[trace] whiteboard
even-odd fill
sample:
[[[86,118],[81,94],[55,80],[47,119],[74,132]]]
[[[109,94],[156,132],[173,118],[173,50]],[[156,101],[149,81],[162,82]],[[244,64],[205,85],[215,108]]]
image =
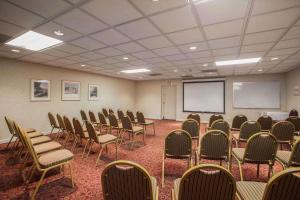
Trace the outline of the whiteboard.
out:
[[[233,104],[235,108],[280,108],[280,82],[278,81],[268,81],[264,82],[234,82],[233,85]]]
[[[183,111],[186,112],[195,112],[218,113],[225,113],[225,85],[224,81],[201,81],[197,82],[184,82],[183,85]]]

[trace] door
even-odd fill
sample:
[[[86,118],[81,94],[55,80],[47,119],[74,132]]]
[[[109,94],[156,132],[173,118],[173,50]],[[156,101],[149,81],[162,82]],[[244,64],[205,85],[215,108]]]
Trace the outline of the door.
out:
[[[176,86],[162,86],[162,119],[176,120]]]

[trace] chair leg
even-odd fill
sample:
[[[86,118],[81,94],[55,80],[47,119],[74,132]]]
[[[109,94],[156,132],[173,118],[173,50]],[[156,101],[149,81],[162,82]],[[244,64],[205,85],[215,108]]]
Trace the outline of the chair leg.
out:
[[[42,175],[39,181],[33,194],[31,198],[34,199],[35,199],[35,197],[41,185],[47,171],[44,171],[42,174]]]
[[[96,168],[97,166],[97,165],[101,155],[104,148],[108,146],[107,145],[103,145],[102,147],[100,144],[101,148],[96,161]]]
[[[115,145],[115,152],[116,156],[115,154],[115,160],[118,160],[118,144],[116,140]]]
[[[258,179],[259,175],[260,164],[257,164],[257,177]]]
[[[72,188],[74,188],[74,182],[73,178],[72,167],[70,163],[68,163],[69,168],[70,172],[71,181],[72,185]]]
[[[82,155],[83,158],[84,156],[84,154],[88,145],[90,142],[90,140],[86,141],[86,142]]]
[[[153,127],[154,135],[156,135],[155,128],[155,124],[153,122]]]
[[[89,155],[94,142],[95,141],[91,141],[90,144],[89,150],[86,157],[86,159]]]
[[[9,142],[6,147],[5,150],[8,149],[9,146],[11,142],[14,137],[14,135],[12,135],[9,141]]]
[[[241,179],[242,182],[244,180],[243,177],[242,167],[240,161],[238,161],[239,170]]]
[[[25,183],[28,184],[29,184],[34,174],[36,168],[34,163],[33,166],[27,179]]]
[[[165,184],[164,183],[164,172],[165,168],[164,170],[165,167],[164,166],[165,162],[164,164],[165,160],[165,156],[163,156],[162,167],[162,179],[161,180],[162,184],[162,188],[164,188]]]
[[[132,133],[132,139],[130,147],[131,151],[133,149],[134,139],[135,135],[136,134]]]

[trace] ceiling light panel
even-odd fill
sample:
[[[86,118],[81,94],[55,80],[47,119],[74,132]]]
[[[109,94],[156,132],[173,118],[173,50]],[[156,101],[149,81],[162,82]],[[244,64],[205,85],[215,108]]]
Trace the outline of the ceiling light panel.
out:
[[[217,61],[215,62],[216,66],[232,65],[245,64],[256,63],[260,61],[262,59],[259,57],[257,58],[253,58],[243,59],[231,60],[221,61]]]

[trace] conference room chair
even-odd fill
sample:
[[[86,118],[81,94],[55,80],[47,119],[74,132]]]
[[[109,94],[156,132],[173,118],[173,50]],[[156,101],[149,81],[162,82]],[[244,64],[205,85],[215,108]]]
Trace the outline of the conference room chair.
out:
[[[224,120],[220,119],[221,120],[217,120],[213,122],[209,130],[220,130],[222,131],[229,136],[230,132],[230,126],[228,122]]]
[[[222,115],[218,114],[213,114],[215,115],[211,115],[209,119],[209,123],[207,128],[206,126],[206,130],[208,130],[210,128],[214,121],[222,119],[223,120],[224,119]]]
[[[126,133],[128,133],[130,142],[131,144],[130,149],[132,149],[135,141],[135,137],[139,135],[142,135],[143,139],[144,146],[145,144],[145,133],[143,128],[138,126],[133,126],[128,116],[126,116],[121,119],[123,129],[123,133],[121,137],[121,142],[119,143],[122,143],[123,139],[123,135]]]
[[[83,140],[85,141],[85,145],[83,150],[82,157],[84,157],[85,152],[89,142],[89,136],[87,131],[84,131],[82,126],[80,122],[77,118],[74,117],[72,121],[73,121],[74,130],[76,139],[74,143],[74,149],[79,141],[81,145]]]
[[[120,138],[121,136],[122,128],[123,130],[122,123],[118,121],[117,117],[112,113],[111,114],[110,112],[109,117],[110,130],[109,132],[112,133],[114,129],[115,131],[116,129],[118,137]]]
[[[109,114],[114,114],[114,112],[110,107],[109,110]]]
[[[200,127],[197,121],[193,119],[189,119],[185,120],[182,124],[181,129],[184,130],[189,133],[192,139],[192,140],[196,140],[197,141],[197,145],[198,147],[200,142],[200,138],[199,129]]]
[[[56,136],[56,139],[60,139],[62,136],[65,137],[66,129],[66,127],[64,123],[63,119],[60,114],[58,114],[56,115],[59,127],[59,131]]]
[[[137,124],[136,118],[135,117],[132,111],[128,110],[127,111],[126,113],[127,115],[130,119],[131,123],[136,124]]]
[[[124,114],[122,110],[118,109],[117,112],[118,118],[121,122],[121,120],[124,116]]]
[[[240,131],[240,129],[243,123],[247,121],[248,121],[248,119],[245,115],[239,114],[240,115],[236,115],[233,119],[231,127],[231,131]]]
[[[95,127],[100,128],[100,121],[98,121],[93,111],[89,111],[90,122],[95,126]]]
[[[84,110],[80,110],[80,114],[83,122],[82,126],[84,126],[85,125],[88,120],[89,122],[86,112]]]
[[[102,129],[105,128],[107,133],[108,133],[110,129],[110,125],[108,124],[104,114],[100,112],[98,112],[99,123],[100,123],[99,131],[102,132]]]
[[[283,167],[283,168],[287,168],[293,166],[300,166],[300,140],[298,140],[292,148],[292,151],[285,151],[281,150],[277,151],[276,158],[277,161],[280,162]]]
[[[33,144],[31,140],[26,134],[25,132],[20,126],[16,125],[16,127],[21,134],[22,134],[25,139],[25,143],[28,150],[34,162],[34,167],[29,177],[28,182],[30,181],[35,171],[42,173],[42,174],[39,181],[38,182],[34,191],[31,195],[31,199],[35,199],[35,197],[40,187],[41,186],[47,172],[52,169],[60,167],[68,166],[69,167],[71,179],[72,187],[74,187],[73,176],[72,178],[71,160],[72,162],[74,156],[72,152],[66,149],[61,149],[49,152],[41,155],[37,155],[34,149]]]
[[[250,137],[247,143],[245,148],[233,148],[231,152],[232,156],[234,157],[238,164],[240,173],[241,180],[243,180],[243,176],[242,167],[243,164],[248,163],[257,164],[257,177],[259,177],[260,167],[261,164],[266,164],[269,166],[268,177],[270,177],[270,175],[273,171],[273,168],[275,161],[276,154],[278,146],[278,142],[274,136],[268,133],[264,132],[259,132],[261,133],[257,133]]]
[[[51,135],[56,128],[59,132],[59,127],[55,119],[54,115],[50,112],[48,112],[48,116],[50,123],[51,129],[52,127],[50,134]]]
[[[163,153],[162,170],[162,185],[164,188],[164,177],[165,165],[165,161],[167,158],[174,159],[186,159],[187,161],[187,169],[191,168],[192,162],[192,139],[189,133],[183,130],[173,130],[166,136],[165,140],[165,144]]]
[[[293,134],[298,135],[300,134],[300,118],[298,117],[290,117],[285,121],[288,121],[292,123],[294,125],[295,129],[295,133]]]
[[[155,125],[154,121],[150,120],[146,120],[143,113],[139,111],[136,113],[137,119],[137,121],[139,125],[143,126],[143,127],[145,131],[146,134],[147,130],[147,126],[152,126],[153,128],[153,133],[155,136]]]
[[[250,181],[239,181],[236,183],[237,189],[237,195],[239,200],[296,200],[300,199],[300,179],[299,175],[300,169],[299,167],[297,168],[289,168],[274,175],[267,183]]]
[[[117,161],[118,147],[118,139],[116,136],[109,134],[104,134],[98,135],[92,124],[93,123],[87,122],[87,124],[86,125],[90,140],[89,145],[89,150],[87,154],[87,158],[88,157],[92,148],[94,143],[96,143],[99,145],[100,149],[98,156],[96,160],[96,167],[98,164],[98,162],[102,153],[102,152],[105,147],[107,151],[107,146],[110,144],[115,144],[115,158]]]
[[[285,121],[281,121],[276,123],[272,126],[271,133],[271,134],[275,136],[280,146],[281,151],[282,149],[282,145],[284,144],[288,144],[290,148],[293,144],[294,140],[294,134],[295,130],[294,126],[291,122]]]
[[[104,200],[158,200],[158,196],[159,190],[156,179],[147,172],[147,170],[140,165],[133,162],[122,160],[118,160],[107,165],[103,171],[101,175],[101,179],[103,196]]]
[[[236,194],[236,182],[232,174],[224,168],[220,166],[216,165],[208,164],[201,165],[195,166],[185,172],[182,178],[176,179],[174,182],[174,186],[172,190],[172,200],[231,200],[235,200]]]
[[[261,131],[264,132],[269,132],[271,130],[273,123],[273,121],[271,117],[267,115],[262,115],[264,116],[260,116],[257,121],[260,125],[261,127]]]
[[[103,107],[102,112],[107,119],[109,114],[106,108],[104,108]]]
[[[201,122],[201,119],[199,114],[195,113],[190,113],[187,117],[187,119],[193,119],[197,121],[200,127]]]
[[[292,109],[289,114],[289,117],[298,117],[299,115],[298,116],[298,111],[296,109]]]
[[[75,136],[75,132],[71,122],[69,118],[66,116],[64,116],[63,119],[64,119],[64,123],[66,128],[66,133],[67,133],[64,143],[65,148],[70,139],[73,139],[73,142],[71,146],[71,151],[73,151],[77,142],[78,138]]]
[[[238,144],[241,142],[247,142],[248,139],[253,135],[261,131],[261,128],[259,123],[255,121],[246,121],[248,122],[244,122],[242,125],[239,133],[234,133],[232,134],[232,138],[235,142],[236,143],[236,147],[238,147]]]
[[[228,169],[230,169],[230,142],[229,137],[227,134],[220,130],[211,130],[206,133],[205,133],[201,139],[200,145],[199,149],[195,152],[195,165],[199,165],[201,159],[216,160],[220,161],[220,165],[222,165],[222,161],[228,162],[227,163]]]

